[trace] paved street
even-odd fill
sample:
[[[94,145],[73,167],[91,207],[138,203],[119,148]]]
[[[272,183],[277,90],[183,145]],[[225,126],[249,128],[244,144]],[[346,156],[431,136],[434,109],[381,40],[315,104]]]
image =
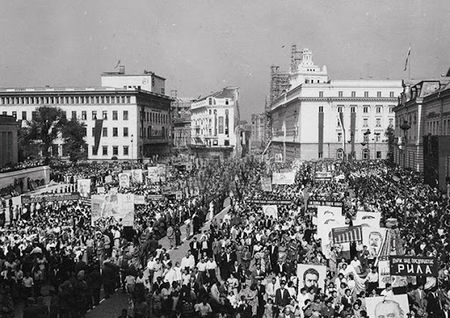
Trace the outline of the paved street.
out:
[[[102,300],[100,305],[95,308],[87,313],[86,318],[95,318],[118,317],[123,309],[128,307],[128,299],[126,294],[119,290],[115,295],[110,298],[106,300]],[[189,241],[183,240],[182,244],[176,249],[169,250],[170,245],[167,237],[164,237],[159,241],[162,246],[166,248],[169,252],[170,256],[172,260],[181,261],[181,259],[185,254],[189,248]],[[214,217],[221,219],[225,213],[227,209],[225,209]],[[185,228],[184,224],[181,228],[182,238],[183,239],[185,238],[184,234],[185,232]],[[209,222],[203,226],[202,230],[209,228]],[[229,200],[225,200],[226,204],[229,204]]]

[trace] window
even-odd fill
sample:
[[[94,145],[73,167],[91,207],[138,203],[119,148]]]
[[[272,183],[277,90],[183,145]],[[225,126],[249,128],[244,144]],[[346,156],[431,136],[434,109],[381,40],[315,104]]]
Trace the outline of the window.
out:
[[[87,112],[86,111],[82,111],[81,119],[84,120],[88,119],[87,118]]]
[[[130,104],[131,102],[131,98],[132,97],[128,96],[126,98],[126,103]]]
[[[364,150],[363,148],[362,155],[362,156],[364,160],[370,159],[370,153],[369,149],[365,148]]]
[[[218,132],[219,134],[223,134],[224,132],[224,118],[223,116],[219,116],[218,119]]]
[[[92,137],[96,136],[95,135],[95,127],[92,127]]]
[[[392,91],[390,91],[390,97],[393,98],[395,97],[395,93]]]
[[[102,119],[107,120],[108,115],[107,112],[108,111],[102,111]]]
[[[38,112],[36,111],[32,111],[32,120],[37,120],[38,114]]]
[[[381,95],[381,91],[379,91],[378,90],[377,95],[378,98],[383,97]]]
[[[368,118],[363,118],[363,127],[368,127]]]
[[[343,107],[341,106],[339,106],[337,107],[338,113],[342,113],[343,111]]]
[[[71,116],[72,120],[76,120],[77,116],[76,111],[72,111],[71,113],[72,115]]]
[[[319,97],[322,98],[323,98],[323,91],[319,91]]]
[[[338,115],[337,122],[337,127],[341,127],[341,122],[339,117]]]
[[[128,137],[128,127],[124,127],[123,130],[123,135],[124,137]]]
[[[102,135],[103,137],[107,137],[108,133],[107,127],[103,127],[102,131]]]
[[[117,111],[113,111],[112,114],[112,119],[114,120],[118,120],[118,112]]]
[[[356,97],[356,92],[354,91],[351,92],[351,97]]]
[[[92,146],[92,154],[96,156],[96,155],[99,153],[95,151],[95,146]]]
[[[107,156],[108,154],[108,146],[102,146],[102,154],[103,156]]]
[[[368,135],[363,135],[363,141],[366,143],[370,142],[369,141],[369,135],[367,134]]]
[[[62,118],[66,119],[67,118],[67,114],[66,111],[63,111],[62,114]]]
[[[376,113],[381,113],[382,106],[381,108],[381,106],[377,106],[376,109]]]
[[[393,125],[393,121],[394,119],[393,118],[389,118],[389,126],[392,127]]]
[[[368,108],[368,106],[364,106],[363,109],[363,113],[368,113],[369,106]]]
[[[113,152],[113,156],[117,156],[118,154],[118,146],[113,146],[112,150]]]
[[[389,106],[389,113],[393,113],[393,110],[394,106]]]
[[[208,104],[211,105],[212,105],[212,98],[209,98],[208,100]]]
[[[2,114],[3,115],[7,116],[5,115],[7,115],[7,111],[3,111]]]
[[[12,116],[17,119],[17,112],[16,111],[12,111]]]
[[[382,152],[381,151],[377,151],[376,154],[376,159],[382,159]]]
[[[376,127],[381,127],[381,118],[376,118]]]
[[[342,133],[338,133],[337,137],[338,141],[338,142],[342,142]]]
[[[353,105],[351,108],[351,113],[355,113],[356,109],[355,105],[354,107]]]
[[[113,127],[113,137],[118,137],[118,128],[117,127]]]
[[[343,91],[339,91],[338,93],[338,97],[343,97]]]
[[[124,110],[123,113],[123,120],[128,120],[128,111]]]
[[[22,120],[27,120],[27,112],[26,111],[22,111]]]
[[[319,158],[323,158],[323,153],[321,152],[318,153],[318,158],[321,159]]]
[[[97,112],[96,111],[92,111],[92,120],[96,120],[97,118]]]
[[[123,146],[123,154],[124,156],[128,156],[129,154],[129,146]]]
[[[319,106],[319,113],[323,113],[323,106]]]

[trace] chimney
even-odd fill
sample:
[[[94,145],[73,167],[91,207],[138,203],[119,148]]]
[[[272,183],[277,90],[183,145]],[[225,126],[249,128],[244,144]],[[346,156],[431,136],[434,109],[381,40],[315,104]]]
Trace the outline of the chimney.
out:
[[[120,65],[119,68],[119,74],[125,74],[125,66],[124,65]]]

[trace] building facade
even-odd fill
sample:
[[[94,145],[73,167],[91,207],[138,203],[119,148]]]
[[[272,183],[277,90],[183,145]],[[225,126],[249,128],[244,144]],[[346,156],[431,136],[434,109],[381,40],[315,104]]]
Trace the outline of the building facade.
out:
[[[232,156],[235,150],[237,143],[236,127],[239,125],[239,103],[238,105],[239,95],[238,88],[232,87],[228,87],[220,91],[199,99],[192,103],[191,108],[191,140],[190,149],[197,157],[217,157],[223,159]]]
[[[394,157],[395,163],[402,167],[424,173],[424,181],[433,186],[438,186],[442,191],[446,191],[450,170],[450,78],[444,78],[437,80],[426,80],[413,84],[405,83],[404,88],[395,111],[396,121],[395,132],[396,144],[394,150]]]
[[[358,159],[383,159],[387,158],[389,150],[386,134],[388,127],[394,127],[395,117],[393,110],[397,103],[402,87],[400,80],[329,80],[326,67],[319,67],[313,63],[311,50],[305,49],[300,52],[294,71],[291,69],[291,84],[289,90],[276,98],[272,103],[270,108],[271,128],[272,137],[270,147],[271,157],[281,157],[285,160],[299,159],[303,160],[351,158]]]
[[[14,117],[4,115],[0,115],[0,168],[7,166],[12,166],[18,163],[18,131],[19,127]]]
[[[173,140],[173,151],[184,152],[188,151],[188,147],[191,142],[191,106],[195,99],[189,98],[183,98],[172,96],[173,100],[171,104],[171,115],[173,134],[172,132]]]
[[[265,131],[266,119],[266,115],[267,114],[264,113],[260,114],[252,114],[251,116],[250,133],[250,150],[255,152],[256,151],[261,151],[264,149],[265,143]]]
[[[44,106],[61,108],[68,120],[75,118],[86,125],[85,139],[88,146],[87,151],[89,160],[106,160],[110,159],[129,160],[142,159],[157,154],[169,153],[171,134],[170,105],[171,99],[167,96],[145,90],[141,88],[128,87],[128,79],[140,76],[123,76],[115,75],[116,87],[78,88],[17,88],[0,90],[0,114],[13,116],[19,121],[25,122],[31,120],[37,116],[37,108]],[[63,141],[59,139],[52,148],[52,156],[66,157]],[[143,78],[149,76],[144,73]]]

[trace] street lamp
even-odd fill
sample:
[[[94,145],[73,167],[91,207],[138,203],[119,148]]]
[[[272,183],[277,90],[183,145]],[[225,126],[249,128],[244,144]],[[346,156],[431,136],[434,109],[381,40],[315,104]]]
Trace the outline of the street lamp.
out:
[[[367,148],[368,158],[366,159],[370,159],[370,155],[369,142],[369,136],[371,133],[370,129],[368,129],[363,133],[364,137],[364,141],[361,144],[363,147],[367,145],[367,146],[366,150]]]
[[[403,167],[405,170],[406,166],[406,154],[407,136],[407,132],[411,127],[407,120],[404,120],[402,124],[401,123],[400,128],[403,132],[403,140],[399,140],[399,149],[402,150],[403,150]]]
[[[374,142],[374,159],[379,159],[377,158],[376,143],[377,145],[378,138],[380,135],[380,133],[379,132],[375,132],[374,135],[375,135]]]

